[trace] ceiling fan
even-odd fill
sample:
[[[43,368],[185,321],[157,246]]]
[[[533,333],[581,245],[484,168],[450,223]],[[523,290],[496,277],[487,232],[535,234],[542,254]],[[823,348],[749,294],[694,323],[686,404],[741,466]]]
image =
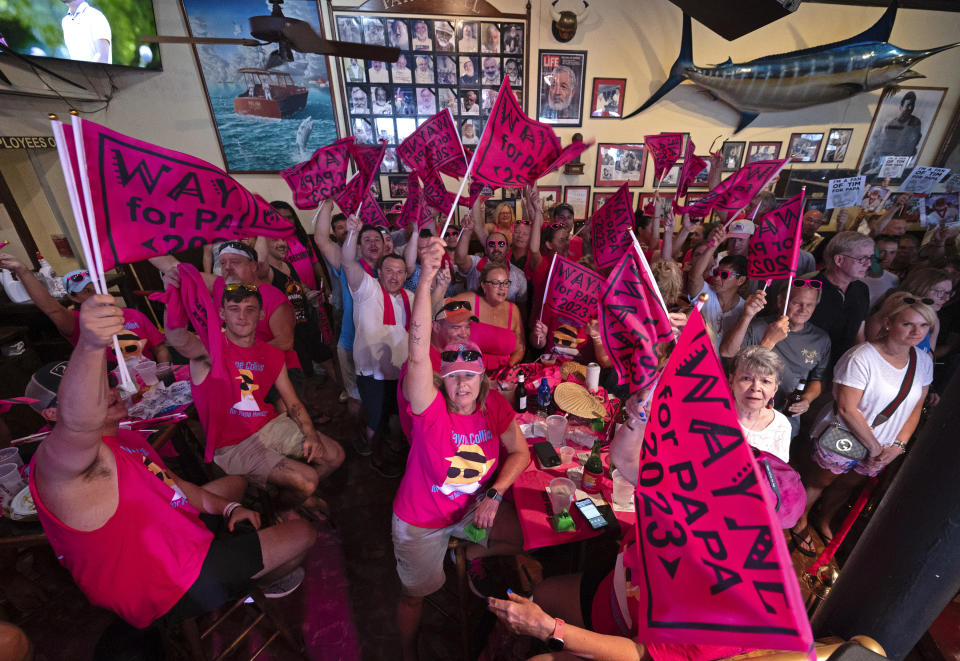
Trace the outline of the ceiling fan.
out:
[[[269,55],[266,68],[271,68],[293,60],[293,52],[321,54],[336,57],[375,60],[392,63],[397,61],[400,53],[399,48],[329,40],[318,34],[308,22],[284,16],[281,9],[284,0],[269,0],[273,7],[269,16],[253,16],[249,18],[251,38],[180,37],[176,36],[149,35],[141,36],[141,41],[157,43],[222,44],[230,45],[261,46],[276,43],[278,48]]]

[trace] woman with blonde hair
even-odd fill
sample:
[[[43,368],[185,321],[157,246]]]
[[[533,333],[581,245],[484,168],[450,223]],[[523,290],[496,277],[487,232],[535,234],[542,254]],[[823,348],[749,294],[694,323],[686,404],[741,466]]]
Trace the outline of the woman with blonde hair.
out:
[[[505,202],[501,202],[496,208],[493,217],[493,223],[485,223],[484,226],[487,234],[494,232],[501,232],[507,237],[508,241],[512,243],[514,227],[516,219],[513,206]]]
[[[942,308],[951,298],[953,286],[950,274],[945,270],[929,267],[912,270],[900,284],[896,291],[903,292],[929,306],[937,316],[937,320],[917,348],[931,354],[936,350],[940,328],[939,313]],[[868,318],[866,326],[866,339],[872,340],[878,337],[882,329],[882,320],[878,312]]]

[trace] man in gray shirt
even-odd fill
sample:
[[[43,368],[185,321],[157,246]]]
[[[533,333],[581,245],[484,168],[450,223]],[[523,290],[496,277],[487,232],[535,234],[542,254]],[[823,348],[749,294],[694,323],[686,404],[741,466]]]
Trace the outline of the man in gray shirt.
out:
[[[779,389],[774,398],[774,406],[780,410],[786,397],[794,391],[802,378],[807,382],[801,401],[793,404],[785,413],[790,421],[795,437],[799,429],[800,417],[821,392],[822,381],[830,359],[830,340],[828,334],[809,321],[820,299],[819,281],[794,280],[786,316],[755,317],[766,304],[766,291],[757,291],[746,300],[742,314],[736,325],[724,334],[720,347],[720,355],[726,358],[735,356],[742,347],[760,345],[777,352],[786,363]],[[783,310],[784,291],[778,297],[778,310]]]

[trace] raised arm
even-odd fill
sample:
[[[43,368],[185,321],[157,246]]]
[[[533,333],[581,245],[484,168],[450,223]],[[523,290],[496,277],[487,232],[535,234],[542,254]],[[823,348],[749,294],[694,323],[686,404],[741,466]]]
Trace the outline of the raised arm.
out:
[[[180,261],[171,255],[160,255],[160,256],[149,258],[149,262],[159,270],[162,276],[169,271],[178,269]],[[218,277],[211,272],[201,272],[200,274],[209,291],[212,291],[214,284]]]
[[[10,270],[20,279],[27,293],[36,306],[53,322],[60,334],[68,338],[72,336],[76,327],[75,317],[72,312],[59,303],[49,292],[46,286],[37,279],[32,272],[24,264],[8,253],[0,253],[0,268]]]
[[[106,295],[93,295],[82,304],[79,321],[80,335],[58,390],[57,423],[53,431],[37,451],[37,464],[46,486],[53,486],[78,477],[96,461],[101,443],[101,431],[105,421],[109,402],[106,375],[106,348],[112,344],[112,336],[123,331],[123,314],[113,297]]]
[[[430,347],[432,324],[432,309],[430,291],[431,285],[440,267],[444,251],[444,243],[442,239],[433,236],[421,254],[421,273],[411,313],[408,338],[408,355],[407,370],[402,380],[402,391],[414,414],[419,415],[427,409],[436,397],[437,391],[433,381],[433,370],[430,357]]]
[[[485,220],[486,212],[486,203],[490,196],[478,196],[471,209],[471,217],[473,221],[474,232],[476,233],[477,237],[481,244],[485,243],[487,237],[489,232],[494,230],[488,230]]]
[[[542,204],[540,200],[538,188],[535,185],[526,187],[523,194],[525,207],[528,211],[532,222],[531,227],[531,233],[528,258],[529,262],[530,271],[535,271],[543,259],[541,251],[541,237],[543,221]]]
[[[461,231],[454,254],[453,261],[462,274],[466,274],[473,267],[473,263],[469,255],[469,246],[475,223],[471,214],[464,218],[461,227]]]
[[[670,261],[676,261],[682,258],[683,247],[685,242],[692,231],[696,223],[692,221],[689,214],[686,213],[681,216],[681,229],[673,244],[673,251],[670,257]]]
[[[357,255],[359,235],[362,225],[359,219],[355,216],[351,215],[347,220],[346,226],[348,231],[346,239],[342,248],[342,262],[345,275],[347,279],[347,283],[351,291],[358,290],[362,281],[364,273],[363,269],[357,261]]]
[[[766,303],[766,295],[765,290],[758,290],[749,296],[745,302],[740,317],[734,327],[724,333],[719,349],[720,355],[725,358],[730,358],[736,355],[740,350],[749,326],[754,317],[763,309]]]
[[[321,253],[334,270],[338,270],[342,262],[342,250],[331,238],[331,224],[334,205],[332,200],[326,199],[320,205],[314,217],[314,240]]]
[[[687,289],[688,296],[693,297],[699,294],[703,286],[705,279],[705,272],[713,260],[714,249],[726,239],[726,232],[719,224],[711,233],[708,242],[708,249],[703,252],[691,269],[689,275]]]
[[[406,267],[406,275],[408,279],[416,271],[417,253],[419,233],[416,233],[410,237],[404,247],[404,259]]]
[[[255,241],[254,245],[254,249],[257,255],[257,274],[260,279],[270,284],[273,284],[274,276],[274,270],[270,267],[268,259],[267,239],[263,236],[258,236]]]

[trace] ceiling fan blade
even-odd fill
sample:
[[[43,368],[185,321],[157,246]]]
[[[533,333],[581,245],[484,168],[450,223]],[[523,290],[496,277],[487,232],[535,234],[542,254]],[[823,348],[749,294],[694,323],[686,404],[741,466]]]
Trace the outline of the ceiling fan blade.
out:
[[[350,42],[333,41],[325,39],[316,33],[310,25],[301,21],[287,19],[284,24],[283,34],[292,44],[296,51],[329,55],[337,57],[349,57],[361,59],[369,59],[387,62],[396,62],[400,54],[400,50],[396,48],[367,45]]]
[[[166,36],[159,35],[140,35],[140,41],[154,43],[173,43],[196,44],[231,45],[258,46],[265,44],[257,40],[248,38],[230,38],[196,37]]]

